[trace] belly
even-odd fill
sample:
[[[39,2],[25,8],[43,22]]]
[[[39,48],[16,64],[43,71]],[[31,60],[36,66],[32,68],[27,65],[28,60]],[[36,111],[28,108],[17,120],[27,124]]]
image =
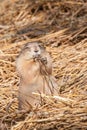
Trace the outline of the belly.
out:
[[[26,109],[24,108],[28,108],[39,105],[43,102],[42,101],[41,96],[39,96],[32,93],[36,93],[40,94],[43,93],[47,95],[51,95],[55,94],[55,90],[54,90],[57,85],[55,82],[55,81],[52,77],[48,78],[50,77],[47,77],[40,76],[35,80],[36,81],[31,84],[27,84],[21,83],[20,87],[19,88],[19,98],[20,100],[18,101],[22,103],[20,103],[23,108]]]

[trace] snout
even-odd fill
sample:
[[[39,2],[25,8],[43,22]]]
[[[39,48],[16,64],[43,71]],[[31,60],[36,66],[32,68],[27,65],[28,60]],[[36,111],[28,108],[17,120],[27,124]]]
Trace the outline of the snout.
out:
[[[40,52],[38,51],[36,52],[34,52],[33,57],[35,59],[39,59],[40,57]]]

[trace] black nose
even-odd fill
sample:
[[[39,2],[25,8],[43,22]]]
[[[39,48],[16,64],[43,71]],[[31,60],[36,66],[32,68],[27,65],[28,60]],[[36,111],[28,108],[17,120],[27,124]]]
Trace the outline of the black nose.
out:
[[[35,53],[39,52],[37,51],[39,50],[34,50]]]

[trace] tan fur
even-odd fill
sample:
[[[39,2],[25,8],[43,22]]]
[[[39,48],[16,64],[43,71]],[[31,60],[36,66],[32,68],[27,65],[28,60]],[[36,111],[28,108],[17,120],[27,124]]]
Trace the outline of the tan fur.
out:
[[[35,42],[33,44],[33,42],[25,45],[25,46],[21,52],[18,58],[17,59],[16,63],[17,69],[19,73],[20,78],[19,95],[19,107],[20,109],[29,110],[34,106],[37,105],[39,105],[41,100],[40,101],[40,97],[36,97],[36,96],[32,94],[32,92],[48,94],[48,95],[57,94],[57,91],[54,89],[57,89],[57,84],[55,79],[52,75],[52,61],[50,56],[48,52],[46,52],[46,50],[39,46],[39,43]],[[39,60],[34,60],[34,58],[37,54],[38,57],[37,53],[38,53],[42,60],[45,59],[47,60],[47,63],[42,64],[44,63],[37,61]],[[38,52],[35,52],[36,51]]]

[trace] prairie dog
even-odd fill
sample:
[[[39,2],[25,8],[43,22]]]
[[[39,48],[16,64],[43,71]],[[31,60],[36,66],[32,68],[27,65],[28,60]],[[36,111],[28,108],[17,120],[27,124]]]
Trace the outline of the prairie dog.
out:
[[[38,96],[38,97],[32,94],[32,92],[39,93],[41,94],[42,93],[49,95],[57,94],[57,86],[58,86],[55,79],[52,75],[52,60],[49,53],[48,53],[42,45],[42,43],[37,42],[33,42],[31,43],[27,43],[22,50],[17,59],[16,62],[17,71],[18,71],[20,79],[19,92],[19,96],[18,94],[19,100],[19,108],[23,110],[31,110],[32,107],[40,104],[40,96]]]

